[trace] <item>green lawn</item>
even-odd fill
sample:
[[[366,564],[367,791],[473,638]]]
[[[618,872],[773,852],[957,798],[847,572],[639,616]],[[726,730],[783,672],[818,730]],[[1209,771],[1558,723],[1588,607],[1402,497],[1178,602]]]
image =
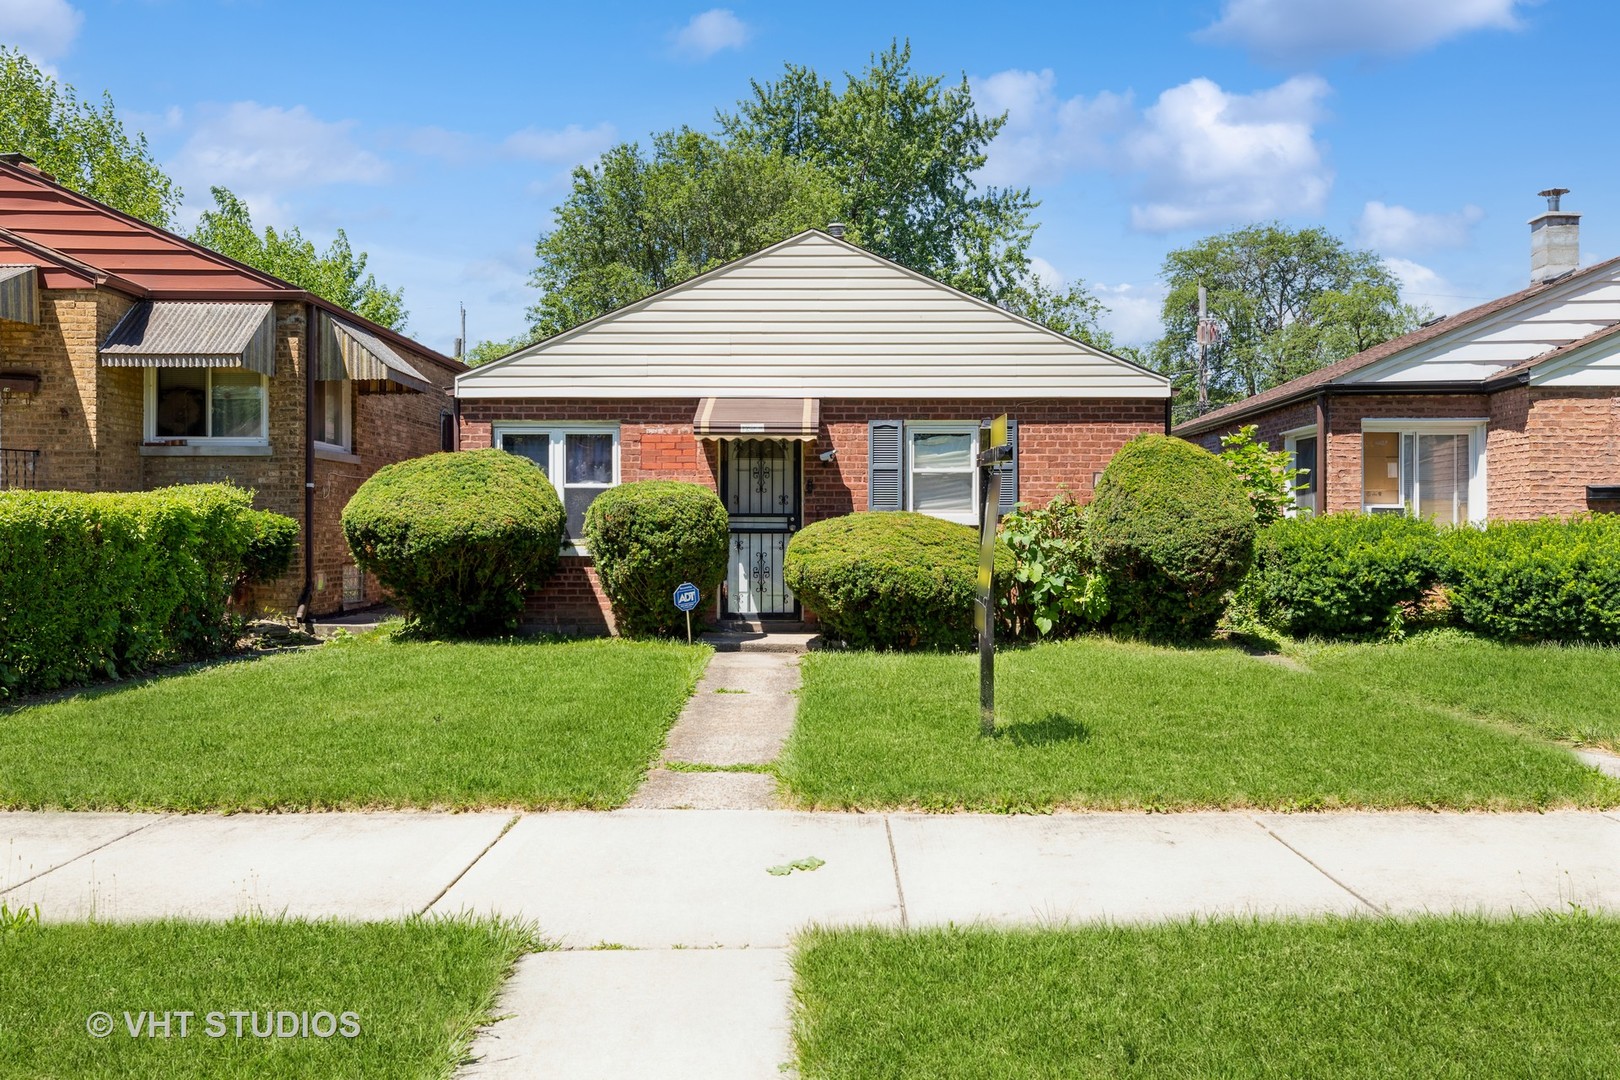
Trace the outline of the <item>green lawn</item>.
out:
[[[1432,634],[1394,645],[1329,646],[1303,652],[1306,662],[1318,672],[1349,678],[1401,700],[1419,700],[1486,719],[1518,725],[1552,738],[1620,751],[1620,649],[1609,647],[1509,646],[1456,634]]]
[[[801,1080],[881,1080],[920,1077],[984,1080],[1111,1078],[1336,1078],[1612,1077],[1620,1074],[1620,983],[1612,967],[1620,949],[1620,920],[1576,915],[1496,921],[1471,918],[1182,923],[1156,926],[1001,931],[959,928],[910,933],[871,929],[817,930],[800,937],[796,959],[796,1043]]]
[[[1344,673],[1311,670],[1281,658],[1261,659],[1232,648],[1173,650],[1095,638],[1010,650],[997,656],[998,734],[989,740],[978,735],[976,656],[939,654],[817,653],[806,658],[797,725],[781,759],[780,775],[802,805],[824,808],[918,807],[928,809],[1038,810],[1056,807],[1188,809],[1202,807],[1322,808],[1411,806],[1497,809],[1620,804],[1620,785],[1583,766],[1567,751],[1538,739],[1369,688]]]
[[[397,643],[386,640],[355,640],[81,694],[0,714],[0,806],[11,808],[311,809],[345,807],[611,807],[624,802],[637,787],[706,663],[708,647],[619,641],[480,643]]]
[[[499,984],[519,956],[538,947],[531,933],[522,927],[487,921],[416,920],[373,924],[240,920],[226,923],[159,922],[136,924],[84,923],[25,928],[0,935],[0,1077],[34,1080],[285,1078],[448,1078],[463,1059],[477,1025],[489,1020]],[[345,1025],[357,1035],[258,1037],[252,1031],[270,1032],[274,1012],[312,1013],[299,1029],[325,1032],[334,1026],[313,1013],[355,1013]],[[179,1018],[170,1016],[167,1039],[139,1014],[193,1012],[182,1039]],[[89,1034],[90,1015],[109,1013],[112,1033],[98,1038]],[[250,1013],[238,1038],[232,1011]],[[224,1013],[210,1033],[208,1012]]]

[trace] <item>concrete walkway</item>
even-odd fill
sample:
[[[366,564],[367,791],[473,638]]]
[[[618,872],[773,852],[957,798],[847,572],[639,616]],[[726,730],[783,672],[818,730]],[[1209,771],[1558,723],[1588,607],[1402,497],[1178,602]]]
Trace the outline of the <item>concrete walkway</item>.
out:
[[[1620,812],[1479,813],[921,815],[631,809],[607,813],[386,813],[178,816],[0,812],[0,900],[14,907],[39,903],[43,920],[224,917],[253,912],[384,920],[414,913],[490,912],[532,919],[567,951],[528,957],[505,990],[500,1011],[512,1014],[480,1035],[469,1077],[762,1077],[789,1059],[790,993],[786,947],[808,923],[910,927],[969,922],[1048,925],[1087,920],[1145,921],[1200,915],[1396,914],[1457,911],[1620,910]],[[824,864],[775,876],[766,871],[813,857]]]
[[[776,781],[773,775],[743,771],[724,771],[727,766],[763,766],[775,761],[790,734],[797,706],[794,697],[800,682],[799,655],[794,652],[745,648],[716,652],[671,732],[659,761],[628,805],[634,808],[722,809],[770,809],[776,805]],[[686,765],[687,769],[668,768],[671,763]],[[716,771],[692,771],[692,766]]]

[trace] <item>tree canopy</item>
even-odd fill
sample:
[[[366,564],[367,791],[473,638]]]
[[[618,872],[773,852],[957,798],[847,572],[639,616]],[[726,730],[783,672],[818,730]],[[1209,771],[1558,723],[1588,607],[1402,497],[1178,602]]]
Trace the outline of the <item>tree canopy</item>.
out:
[[[1178,391],[1178,414],[1185,418],[1196,411],[1197,297],[1199,285],[1206,287],[1208,312],[1219,328],[1218,339],[1208,347],[1209,393],[1211,406],[1241,399],[1305,374],[1417,327],[1429,312],[1400,301],[1397,279],[1376,253],[1349,248],[1342,240],[1321,228],[1288,229],[1273,221],[1214,235],[1167,255],[1160,273],[1169,290],[1162,308],[1164,335],[1152,346],[1152,364],[1172,377]]]
[[[392,330],[404,331],[407,319],[401,288],[391,290],[377,282],[374,275],[366,272],[367,253],[354,253],[343,229],[323,253],[295,227],[281,232],[267,226],[261,235],[254,227],[247,204],[224,187],[211,187],[215,208],[203,212],[190,238],[193,242],[282,279]]]
[[[116,116],[111,95],[104,93],[99,105],[79,99],[75,90],[42,71],[20,51],[0,46],[0,151],[24,153],[66,187],[163,228],[170,224],[180,204],[181,191],[154,161],[143,133],[129,134]]]

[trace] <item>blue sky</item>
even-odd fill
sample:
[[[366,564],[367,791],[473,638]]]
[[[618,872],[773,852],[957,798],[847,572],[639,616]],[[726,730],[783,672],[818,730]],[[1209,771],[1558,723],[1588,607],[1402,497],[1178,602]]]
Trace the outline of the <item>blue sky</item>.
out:
[[[1260,219],[1321,226],[1384,255],[1406,282],[1408,297],[1446,313],[1518,288],[1528,280],[1528,218],[1540,208],[1539,188],[1570,187],[1565,208],[1583,211],[1583,259],[1620,255],[1620,152],[1611,131],[1620,4],[1571,0],[1151,0],[996,7],[959,3],[679,4],[392,4],[168,0],[0,0],[0,35],[88,95],[110,90],[124,119],[147,133],[157,157],[185,189],[188,225],[219,183],[248,198],[259,224],[297,225],[323,245],[341,225],[385,283],[404,287],[413,335],[448,352],[464,300],[471,339],[508,337],[523,328],[534,242],[566,188],[568,171],[611,144],[684,123],[698,128],[789,61],[838,77],[898,36],[912,40],[916,70],[972,79],[983,110],[1010,113],[983,179],[1030,186],[1042,202],[1034,250],[1046,275],[1085,279],[1113,310],[1108,325],[1128,343],[1155,337],[1163,254],[1209,233]]]

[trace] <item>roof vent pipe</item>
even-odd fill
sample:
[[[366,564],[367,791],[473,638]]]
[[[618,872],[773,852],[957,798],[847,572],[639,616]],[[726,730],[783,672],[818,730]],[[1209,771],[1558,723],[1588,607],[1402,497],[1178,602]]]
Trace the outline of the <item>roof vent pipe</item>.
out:
[[[827,231],[829,235],[836,239],[841,239],[845,236],[846,227],[844,223],[840,222],[830,222],[827,227]]]
[[[1579,213],[1561,211],[1560,206],[1561,196],[1570,189],[1550,188],[1537,193],[1547,199],[1547,210],[1529,221],[1531,229],[1531,284],[1538,284],[1553,280],[1577,269],[1579,265]]]

